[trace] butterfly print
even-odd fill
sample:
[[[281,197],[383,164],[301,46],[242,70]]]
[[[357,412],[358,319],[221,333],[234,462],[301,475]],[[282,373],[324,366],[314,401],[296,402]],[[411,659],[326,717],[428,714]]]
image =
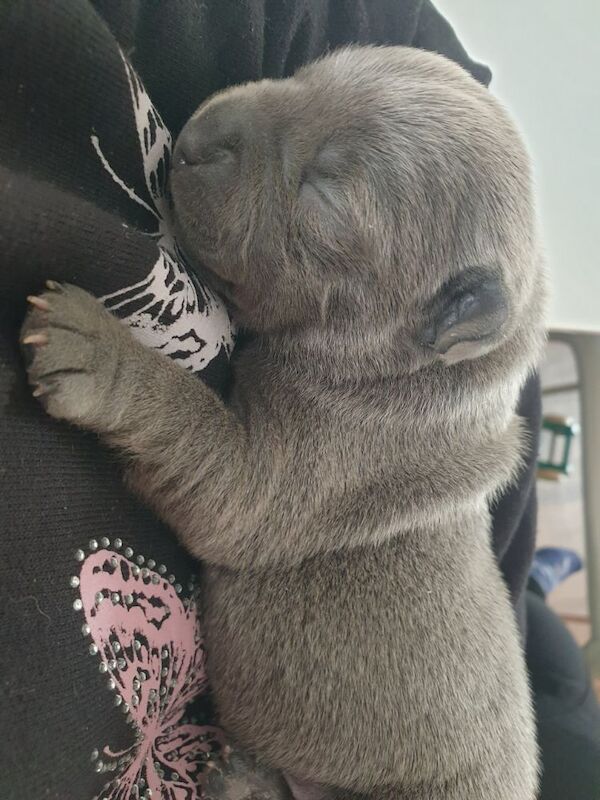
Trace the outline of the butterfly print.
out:
[[[124,751],[114,753],[108,745],[93,753],[94,769],[110,778],[96,800],[127,800],[141,798],[168,800],[198,800],[207,763],[223,746],[222,732],[217,728],[185,721],[186,709],[190,701],[207,690],[203,643],[198,621],[193,582],[191,596],[181,599],[185,589],[163,567],[134,554],[127,547],[122,554],[120,540],[115,540],[112,547],[100,548],[86,556],[81,550],[75,555],[81,562],[80,574],[71,580],[80,593],[73,606],[84,613],[83,633],[89,640],[89,653],[98,657],[100,672],[106,676],[107,690],[114,694],[114,703],[125,715],[133,730],[133,744]],[[93,539],[90,547],[99,547]]]
[[[152,235],[157,239],[158,258],[150,271],[141,281],[100,298],[107,308],[126,321],[138,339],[148,346],[159,349],[184,367],[196,372],[205,368],[223,349],[230,355],[234,341],[234,330],[225,306],[210,290],[195,279],[175,241],[171,229],[167,184],[172,148],[171,135],[132,67],[121,52],[129,87],[139,147],[142,157],[147,199],[143,199],[116,174],[104,154],[98,136],[92,135],[91,142],[102,164],[117,185],[135,202],[143,207],[156,221],[156,229]]]

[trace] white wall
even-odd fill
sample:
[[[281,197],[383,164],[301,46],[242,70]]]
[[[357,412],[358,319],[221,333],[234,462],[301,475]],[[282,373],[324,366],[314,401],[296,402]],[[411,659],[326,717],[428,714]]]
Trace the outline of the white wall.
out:
[[[511,110],[527,140],[533,160],[548,262],[553,282],[553,294],[550,324],[556,327],[600,330],[600,0],[474,0],[433,0],[436,6],[451,23],[470,56],[490,66],[493,72],[491,89]]]

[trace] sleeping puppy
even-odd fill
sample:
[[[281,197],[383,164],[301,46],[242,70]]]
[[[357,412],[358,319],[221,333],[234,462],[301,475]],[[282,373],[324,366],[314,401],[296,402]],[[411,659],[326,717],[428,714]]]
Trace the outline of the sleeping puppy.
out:
[[[337,52],[282,81],[265,81],[228,90],[202,105],[178,137],[171,182],[178,238],[196,270],[228,299],[237,322],[252,334],[233,360],[233,387],[226,403],[190,374],[141,344],[94,299],[79,289],[51,283],[27,316],[21,340],[34,351],[28,375],[48,413],[94,431],[127,456],[127,479],[205,565],[204,615],[209,675],[223,726],[239,747],[264,765],[253,775],[244,757],[221,780],[221,790],[233,797],[274,795],[282,789],[271,774],[285,777],[294,796],[410,800],[534,800],[538,760],[525,669],[511,607],[490,546],[489,500],[517,475],[524,439],[515,409],[520,387],[538,358],[543,340],[544,279],[532,202],[529,165],[519,134],[495,99],[460,68],[439,56],[404,48],[355,48]]]

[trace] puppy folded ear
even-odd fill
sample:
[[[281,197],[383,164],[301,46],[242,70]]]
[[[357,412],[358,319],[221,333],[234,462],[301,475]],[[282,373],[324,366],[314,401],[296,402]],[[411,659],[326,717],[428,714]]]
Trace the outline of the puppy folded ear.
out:
[[[420,336],[421,344],[435,351],[446,364],[453,364],[466,359],[475,359],[494,348],[499,342],[509,315],[509,303],[507,291],[498,272],[480,267],[471,267],[447,283],[435,294],[426,312],[427,323]]]

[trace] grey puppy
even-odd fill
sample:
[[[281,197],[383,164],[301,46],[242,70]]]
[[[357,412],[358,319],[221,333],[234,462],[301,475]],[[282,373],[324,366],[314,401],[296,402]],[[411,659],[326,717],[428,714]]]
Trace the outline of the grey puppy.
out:
[[[496,100],[458,67],[439,56],[405,48],[354,48],[335,53],[284,81],[265,81],[228,90],[203,104],[178,137],[171,185],[180,242],[207,279],[228,298],[239,323],[254,334],[234,359],[234,384],[227,402],[170,361],[140,345],[97,301],[79,289],[51,284],[25,319],[23,342],[35,349],[28,376],[49,413],[94,431],[128,456],[128,480],[173,528],[186,548],[205,563],[204,625],[208,647],[208,669],[222,724],[239,746],[285,776],[295,796],[411,800],[534,800],[538,760],[524,663],[509,601],[491,550],[488,500],[517,475],[524,439],[515,409],[520,387],[538,358],[543,340],[544,279],[532,202],[529,163],[518,133]],[[259,778],[224,782],[231,796],[268,794]]]

